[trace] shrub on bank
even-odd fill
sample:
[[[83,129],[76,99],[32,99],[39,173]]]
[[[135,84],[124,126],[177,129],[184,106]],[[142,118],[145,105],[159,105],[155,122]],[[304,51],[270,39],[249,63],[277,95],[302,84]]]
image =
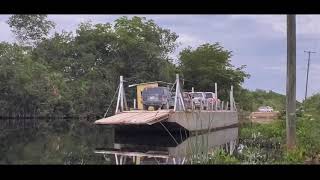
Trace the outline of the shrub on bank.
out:
[[[286,124],[285,120],[278,120],[269,124],[257,124],[249,123],[243,124],[240,128],[239,141],[237,149],[233,155],[229,155],[221,149],[216,151],[209,156],[208,164],[285,164],[304,164],[308,159],[311,163],[318,162],[320,151],[320,118],[302,112],[300,117],[297,117],[296,128],[296,148],[292,150],[287,150],[286,145]]]

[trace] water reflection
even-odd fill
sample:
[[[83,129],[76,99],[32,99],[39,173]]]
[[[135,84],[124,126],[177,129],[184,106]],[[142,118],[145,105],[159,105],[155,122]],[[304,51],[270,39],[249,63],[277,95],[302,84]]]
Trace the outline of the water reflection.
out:
[[[113,142],[112,131],[110,128],[106,128],[102,131],[98,132],[96,127],[92,123],[85,119],[63,119],[59,118],[53,119],[48,119],[45,118],[41,119],[0,119],[0,164],[110,164],[104,158],[97,154],[93,153],[97,137],[99,137],[99,143],[109,144]]]
[[[199,134],[196,133],[190,134],[182,132],[178,134],[171,135],[145,134],[141,134],[129,135],[123,132],[119,132],[115,129],[113,129],[113,143],[110,144],[104,147],[100,145],[96,147],[95,153],[100,154],[107,160],[113,162],[111,163],[119,165],[126,164],[192,164],[192,159],[197,156],[205,156],[217,149],[221,149],[231,154],[234,152],[238,139],[238,127],[237,127]]]
[[[18,119],[14,120],[6,120],[4,119],[0,121],[0,164],[187,164],[191,163],[190,158],[196,155],[207,154],[211,151],[217,148],[222,148],[228,152],[232,153],[238,140],[238,128],[233,128],[201,134],[190,134],[184,131],[177,132],[170,135],[161,128],[144,133],[129,132],[125,128],[125,132],[113,127],[97,126],[85,119],[52,119],[22,120]]]

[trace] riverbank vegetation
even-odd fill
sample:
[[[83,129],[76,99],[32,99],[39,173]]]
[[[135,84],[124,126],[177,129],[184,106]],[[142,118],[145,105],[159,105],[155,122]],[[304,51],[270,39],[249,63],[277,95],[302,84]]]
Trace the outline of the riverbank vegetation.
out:
[[[320,115],[318,107],[320,108],[319,93],[308,98],[303,104],[304,109],[301,114],[297,117],[296,132],[297,139],[296,148],[292,150],[287,150],[286,145],[286,126],[285,119],[279,119],[269,124],[263,124],[247,123],[242,125],[239,129],[240,130],[239,137],[239,143],[233,155],[230,155],[219,149],[210,157],[207,163],[212,164],[228,164],[232,163],[239,164],[318,164],[320,159]]]

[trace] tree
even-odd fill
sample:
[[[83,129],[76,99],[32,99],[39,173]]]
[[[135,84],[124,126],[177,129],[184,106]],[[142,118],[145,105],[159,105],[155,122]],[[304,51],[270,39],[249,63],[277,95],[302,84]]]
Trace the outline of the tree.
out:
[[[200,46],[193,50],[191,47],[185,49],[180,52],[179,63],[180,61],[179,67],[182,73],[185,80],[185,89],[191,89],[193,86],[196,90],[203,91],[214,91],[214,82],[218,83],[218,93],[220,98],[226,99],[230,90],[231,85],[233,85],[235,92],[241,89],[241,85],[248,76],[250,75],[243,71],[245,67],[244,65],[240,67],[235,68],[231,63],[232,52],[224,49],[219,43],[207,44],[200,45]]]
[[[319,112],[320,106],[320,92],[319,92],[315,94],[314,94],[306,99],[303,103],[304,103],[305,111],[308,113],[312,114],[316,117],[320,117],[320,110]]]
[[[45,64],[51,72],[57,72],[62,73],[69,90],[68,99],[71,103],[73,108],[77,114],[100,114],[102,115],[111,101],[119,82],[119,76],[123,75],[127,83],[134,83],[158,80],[173,82],[175,77],[175,72],[176,68],[169,58],[168,53],[173,51],[176,46],[175,42],[178,36],[169,30],[161,28],[151,20],[138,17],[134,17],[130,19],[126,17],[122,17],[114,21],[116,23],[93,24],[89,22],[81,23],[77,29],[74,37],[68,32],[56,33],[51,37],[39,42],[32,52],[32,58]],[[133,100],[132,94],[127,91],[129,99]]]
[[[139,82],[155,80],[173,80],[165,78],[161,72],[171,62],[168,55],[175,50],[177,45],[176,42],[178,35],[167,29],[162,28],[155,24],[153,20],[147,20],[146,18],[134,17],[131,20],[126,17],[121,17],[115,21],[114,29],[118,39],[117,38],[118,45],[116,46],[117,52],[115,59],[116,60],[114,65],[119,67],[119,71],[123,72],[124,77],[135,77]],[[172,75],[173,79],[174,75]]]
[[[57,72],[51,72],[48,68],[47,64],[44,63],[31,58],[30,54],[26,53],[25,48],[15,44],[1,43],[0,46],[0,92],[2,96],[0,98],[0,114],[12,112],[13,113],[29,114],[37,112],[43,115],[47,115],[53,112],[56,106],[61,99],[61,95],[63,95],[65,86],[63,78],[61,78],[61,74]],[[63,112],[67,113],[68,109]],[[58,93],[57,89],[61,89]]]
[[[264,90],[258,89],[254,91],[250,91],[246,89],[243,89],[238,92],[237,91],[238,100],[240,107],[241,110],[250,111],[257,111],[260,106],[270,106],[276,111],[283,111],[285,107],[285,95],[279,94],[275,92],[271,91],[268,92]]]
[[[11,16],[10,16],[7,22],[12,29],[11,31],[15,34],[17,39],[22,43],[26,44],[31,45],[38,42],[42,40],[48,35],[50,30],[55,27],[55,23],[49,20],[47,20],[47,15],[13,15]]]

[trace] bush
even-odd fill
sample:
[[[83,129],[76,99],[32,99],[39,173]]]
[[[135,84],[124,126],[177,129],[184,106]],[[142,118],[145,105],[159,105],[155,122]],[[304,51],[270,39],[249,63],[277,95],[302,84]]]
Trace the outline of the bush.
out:
[[[205,154],[199,154],[195,155],[193,154],[190,160],[191,162],[191,164],[237,164],[241,162],[234,156],[229,154],[225,151],[222,149],[217,149],[212,152],[213,153]]]
[[[304,162],[306,158],[305,157],[306,150],[304,148],[298,147],[292,150],[286,151],[283,156],[283,161],[281,161],[287,164],[300,164]]]

